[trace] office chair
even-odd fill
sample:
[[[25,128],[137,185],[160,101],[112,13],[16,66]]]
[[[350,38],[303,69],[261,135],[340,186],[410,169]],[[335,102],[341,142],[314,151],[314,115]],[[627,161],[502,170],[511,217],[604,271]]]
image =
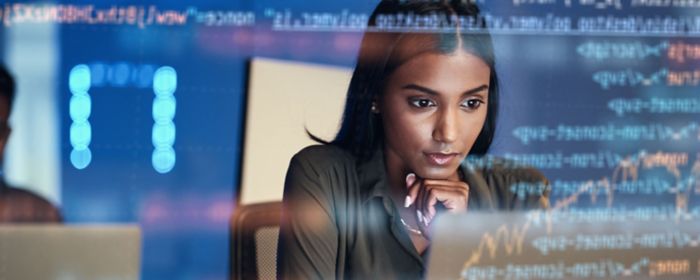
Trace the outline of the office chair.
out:
[[[232,258],[231,277],[232,280],[246,279],[276,279],[276,261],[278,237],[282,206],[282,201],[237,206],[231,221],[232,230],[231,251]]]

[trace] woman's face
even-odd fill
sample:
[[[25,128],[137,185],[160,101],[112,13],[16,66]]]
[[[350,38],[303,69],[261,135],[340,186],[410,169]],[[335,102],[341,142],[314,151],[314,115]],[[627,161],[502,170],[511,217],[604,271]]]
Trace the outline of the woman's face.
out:
[[[432,179],[446,179],[455,178],[457,169],[470,150],[477,138],[484,124],[487,113],[488,91],[490,76],[490,67],[478,57],[463,51],[449,54],[425,53],[412,58],[397,68],[388,78],[384,94],[379,100],[379,107],[384,129],[386,161],[389,168],[398,170],[404,173],[413,172],[420,177]]]

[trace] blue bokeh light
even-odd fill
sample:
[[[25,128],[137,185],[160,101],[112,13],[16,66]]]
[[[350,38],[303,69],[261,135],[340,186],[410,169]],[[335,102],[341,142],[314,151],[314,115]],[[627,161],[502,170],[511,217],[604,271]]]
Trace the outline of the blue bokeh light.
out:
[[[154,76],[153,85],[154,93],[158,96],[170,96],[176,91],[177,85],[177,76],[176,71],[171,67],[165,66],[159,68],[156,72]]]
[[[92,154],[89,148],[86,148],[82,149],[76,149],[72,150],[70,156],[70,160],[73,166],[78,169],[85,169],[90,163],[92,159]]]
[[[92,102],[88,92],[91,86],[93,70],[85,64],[79,64],[72,68],[69,75],[69,88],[72,94],[69,104],[69,112],[72,122],[69,133],[70,142],[73,149],[70,155],[70,160],[73,166],[78,169],[84,169],[91,163],[92,155],[89,146],[92,139],[92,132],[90,124],[88,120],[91,114],[92,106]],[[104,75],[104,68],[97,66],[94,72],[101,80]]]
[[[135,85],[140,88],[145,88],[150,87],[154,77],[155,70],[152,65],[143,65],[138,68],[133,68],[135,69],[132,74],[132,79]],[[135,70],[138,69],[138,71]]]
[[[176,112],[176,99],[172,96],[159,96],[154,99],[152,111],[153,117],[156,123],[165,123],[170,122],[174,119]]]
[[[118,63],[113,66],[112,84],[115,86],[122,87],[126,86],[129,81],[130,75],[131,70],[132,72],[132,68],[129,64],[123,62],[119,63]]]
[[[85,93],[75,94],[71,97],[69,105],[69,114],[71,118],[74,122],[87,121],[91,114],[91,99],[89,95]]]
[[[125,62],[121,62],[113,65],[101,63],[92,63],[92,68],[82,63],[72,68],[69,78],[69,86],[72,94],[69,104],[69,112],[72,122],[69,134],[70,142],[73,149],[71,153],[71,162],[76,169],[84,169],[91,163],[92,155],[89,146],[92,140],[92,129],[89,121],[92,111],[92,101],[89,93],[90,87],[96,84],[123,87],[131,85],[142,88],[152,85],[155,96],[153,103],[152,114],[154,121],[152,133],[152,143],[154,147],[152,158],[152,163],[155,170],[160,173],[166,173],[173,169],[176,156],[173,146],[176,138],[176,127],[173,121],[176,113],[176,101],[174,94],[177,87],[177,72],[171,67],[167,66],[161,67],[156,70],[154,66],[146,64],[137,67]],[[93,76],[97,79],[93,82]]]
[[[91,82],[91,77],[90,68],[84,64],[80,64],[72,68],[69,75],[69,87],[70,91],[74,94],[83,93],[87,92],[90,88]]]
[[[166,148],[159,148],[155,149],[152,155],[152,165],[156,171],[162,174],[170,172],[174,168],[176,160],[175,150],[171,147]]]
[[[90,123],[86,121],[81,122],[75,122],[71,125],[70,130],[70,140],[71,144],[74,149],[84,149],[88,148],[92,138],[91,127]]]
[[[174,168],[176,156],[173,146],[176,138],[176,127],[173,121],[176,114],[176,99],[174,95],[177,85],[177,73],[172,67],[164,66],[157,69],[153,77],[153,90],[156,96],[153,102],[152,112],[154,123],[152,134],[152,141],[154,149],[152,156],[152,164],[155,170],[161,174],[170,172]]]
[[[152,140],[154,147],[159,148],[166,148],[170,147],[174,144],[176,135],[176,128],[173,122],[167,123],[158,123],[154,125],[152,132]]]
[[[98,86],[98,87],[103,85],[105,81],[107,68],[104,63],[93,63],[88,67],[90,68],[91,78],[91,85],[94,86]]]

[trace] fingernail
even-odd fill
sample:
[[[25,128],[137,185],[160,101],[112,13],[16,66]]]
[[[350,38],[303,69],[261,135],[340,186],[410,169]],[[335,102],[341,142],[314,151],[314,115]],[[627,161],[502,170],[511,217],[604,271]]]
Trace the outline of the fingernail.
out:
[[[405,201],[404,207],[407,208],[412,204],[412,200],[410,196],[406,196]]]
[[[418,219],[420,223],[423,223],[423,219],[424,220],[422,215],[420,211],[418,209],[416,212]]]
[[[410,187],[415,181],[415,174],[413,173],[409,173],[406,177],[406,181],[407,187]]]
[[[429,226],[430,220],[429,220],[430,218],[429,217],[425,217],[424,220],[424,224],[427,228]]]

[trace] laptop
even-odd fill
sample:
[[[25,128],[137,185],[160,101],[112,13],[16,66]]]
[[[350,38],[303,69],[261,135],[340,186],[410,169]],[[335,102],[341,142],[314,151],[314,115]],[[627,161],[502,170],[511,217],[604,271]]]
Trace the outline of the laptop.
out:
[[[4,280],[43,279],[60,280],[67,279],[139,279],[140,275],[141,253],[141,231],[137,225],[102,226],[18,225],[0,225],[0,279]]]
[[[614,279],[620,278],[633,279],[700,279],[700,223],[696,217],[677,216],[672,213],[652,213],[648,211],[637,212],[633,211],[590,210],[576,212],[482,213],[469,213],[458,215],[442,215],[436,219],[432,233],[433,241],[426,279]]]

